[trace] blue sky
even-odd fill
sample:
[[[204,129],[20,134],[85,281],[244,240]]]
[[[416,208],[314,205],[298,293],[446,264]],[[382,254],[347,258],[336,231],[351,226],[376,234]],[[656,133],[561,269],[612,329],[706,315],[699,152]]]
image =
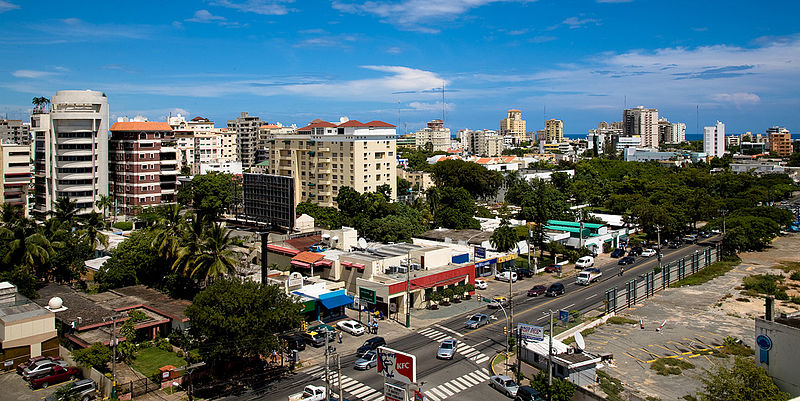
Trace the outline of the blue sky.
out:
[[[0,0],[0,113],[27,120],[32,96],[52,96],[58,89],[95,89],[108,94],[112,117],[142,115],[161,122],[169,112],[210,117],[220,126],[243,110],[270,122],[303,125],[315,118],[334,120],[343,115],[364,121],[379,119],[395,124],[402,121],[399,131],[416,129],[442,114],[442,85],[446,85],[446,125],[454,129],[497,129],[508,108],[521,108],[529,130],[542,128],[544,117],[563,119],[566,133],[585,133],[599,122],[620,120],[624,105],[655,107],[673,122],[686,122],[688,135],[696,132],[696,106],[700,105],[700,127],[720,120],[726,123],[728,133],[762,132],[771,125],[784,125],[796,135],[800,130],[800,2],[789,1],[519,0],[306,0],[243,0],[103,2],[44,2]]]

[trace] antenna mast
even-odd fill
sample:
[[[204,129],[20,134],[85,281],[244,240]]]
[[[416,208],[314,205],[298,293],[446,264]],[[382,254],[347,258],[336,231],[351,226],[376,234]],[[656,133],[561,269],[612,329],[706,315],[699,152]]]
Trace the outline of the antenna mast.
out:
[[[445,92],[445,81],[443,81],[442,86],[442,116],[443,128],[444,126],[446,114]]]

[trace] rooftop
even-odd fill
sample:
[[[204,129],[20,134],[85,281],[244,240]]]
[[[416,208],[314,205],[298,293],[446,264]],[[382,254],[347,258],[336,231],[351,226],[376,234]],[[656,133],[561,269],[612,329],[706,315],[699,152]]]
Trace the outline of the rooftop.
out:
[[[172,131],[171,127],[168,123],[164,122],[115,122],[109,130],[113,132],[133,131],[137,132],[146,131]]]

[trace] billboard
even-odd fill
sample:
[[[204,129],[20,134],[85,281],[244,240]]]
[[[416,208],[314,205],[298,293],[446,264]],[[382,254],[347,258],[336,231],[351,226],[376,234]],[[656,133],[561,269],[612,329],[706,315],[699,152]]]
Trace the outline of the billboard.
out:
[[[414,355],[405,353],[385,347],[379,347],[377,350],[377,372],[387,378],[407,384],[411,384],[416,382],[416,358]]]
[[[407,401],[407,392],[403,387],[399,386],[386,382],[384,387],[384,391],[385,401]]]
[[[519,333],[521,338],[528,341],[544,341],[544,328],[541,326],[536,326],[524,324],[519,323],[518,326]]]
[[[475,259],[482,259],[486,258],[486,249],[483,247],[475,247],[474,250],[474,255]]]
[[[295,220],[294,187],[294,178],[276,175],[245,173],[243,177],[242,189],[243,193],[243,214],[245,219],[252,220],[272,226],[290,230],[294,228]]]

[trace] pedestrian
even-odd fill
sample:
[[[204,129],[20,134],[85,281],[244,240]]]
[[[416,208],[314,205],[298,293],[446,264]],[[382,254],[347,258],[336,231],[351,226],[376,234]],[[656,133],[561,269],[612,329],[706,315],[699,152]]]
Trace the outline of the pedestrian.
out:
[[[271,353],[271,363],[274,364],[277,362],[277,354],[275,350],[274,349]]]
[[[341,331],[339,331],[338,334],[338,343],[342,344],[343,335]]]
[[[70,334],[73,334],[75,332],[75,328],[76,326],[75,321],[72,321],[70,325],[70,331],[69,329]]]
[[[375,321],[374,322],[373,328],[374,330],[374,334],[378,334],[378,324],[377,320]]]

